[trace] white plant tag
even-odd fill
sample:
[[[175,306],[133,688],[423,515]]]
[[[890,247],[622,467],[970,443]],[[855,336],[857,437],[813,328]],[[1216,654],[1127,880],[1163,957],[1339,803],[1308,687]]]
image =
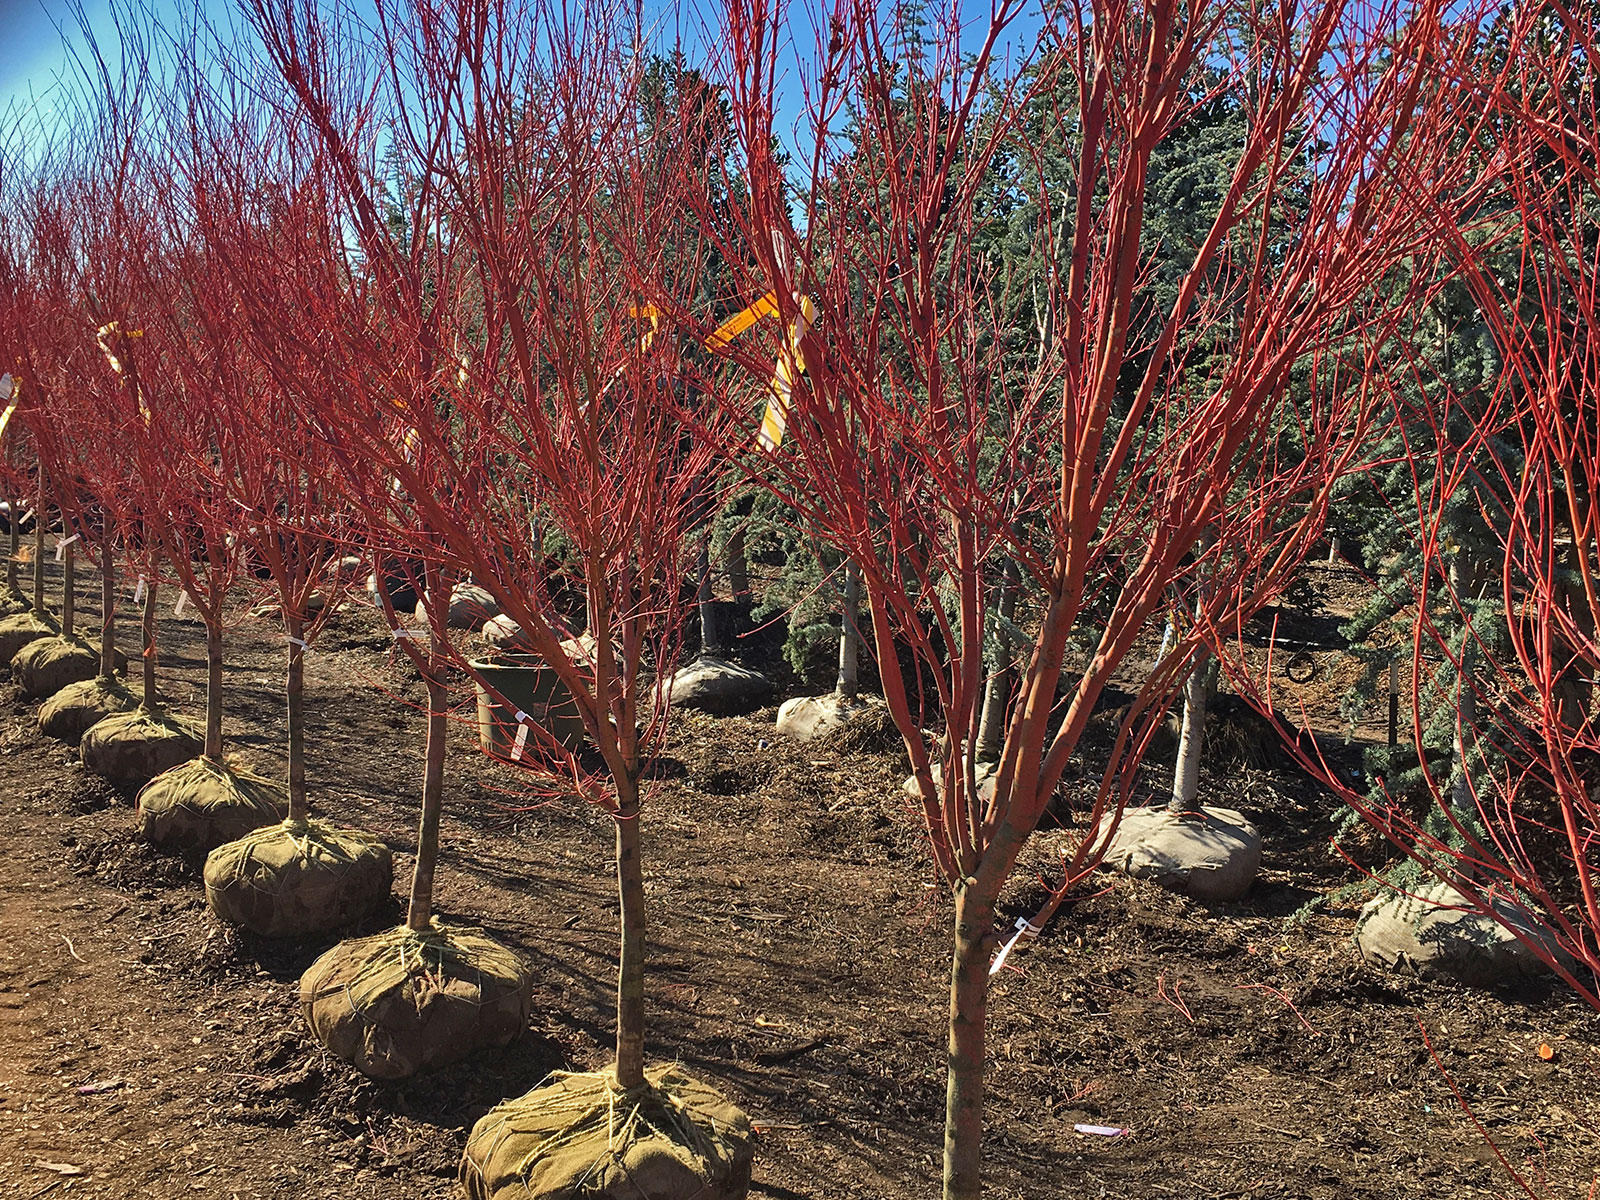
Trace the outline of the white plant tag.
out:
[[[181,616],[184,609],[188,603],[189,597],[186,590],[180,590],[179,594],[174,606],[173,615],[175,617]]]
[[[67,547],[79,539],[79,535],[74,534],[57,542],[55,561],[63,564]]]
[[[144,598],[146,587],[146,577],[142,575],[138,577],[137,585],[133,595],[133,603],[140,603]]]
[[[515,761],[520,761],[526,746],[529,730],[527,724],[520,725],[514,743],[511,757]]]

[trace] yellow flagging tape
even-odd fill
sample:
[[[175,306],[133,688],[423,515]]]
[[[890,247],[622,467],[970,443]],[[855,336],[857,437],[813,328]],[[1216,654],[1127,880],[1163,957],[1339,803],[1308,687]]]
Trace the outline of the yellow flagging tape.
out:
[[[124,365],[114,351],[109,340],[112,336],[119,334],[129,340],[143,338],[143,330],[122,330],[118,321],[112,321],[101,327],[97,332],[97,340],[113,371],[120,376],[124,374]],[[151,414],[143,395],[142,389],[138,389],[137,394],[140,414],[146,426],[149,426]]]
[[[792,397],[794,380],[806,370],[801,348],[801,342],[807,331],[816,322],[817,310],[809,296],[803,296],[785,348],[776,361],[770,396],[763,418],[757,441],[759,448],[768,452],[775,451],[781,444],[784,435]]]
[[[715,351],[725,346],[760,320],[778,313],[776,294],[770,292],[725,321],[705,339],[704,345],[707,350]]]
[[[21,381],[9,373],[0,376],[0,400],[10,401],[0,415],[0,437],[2,437],[6,428],[20,401]]]

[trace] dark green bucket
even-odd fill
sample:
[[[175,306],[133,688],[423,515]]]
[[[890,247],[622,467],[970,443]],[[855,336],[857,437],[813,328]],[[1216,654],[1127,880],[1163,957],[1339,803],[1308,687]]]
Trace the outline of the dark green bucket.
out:
[[[497,758],[512,759],[519,725],[515,715],[519,709],[548,730],[567,750],[576,752],[584,746],[587,730],[569,693],[557,674],[534,655],[506,655],[493,662],[473,661],[469,664],[473,673],[477,697],[480,748]],[[504,703],[488,690],[485,683],[495,690]]]

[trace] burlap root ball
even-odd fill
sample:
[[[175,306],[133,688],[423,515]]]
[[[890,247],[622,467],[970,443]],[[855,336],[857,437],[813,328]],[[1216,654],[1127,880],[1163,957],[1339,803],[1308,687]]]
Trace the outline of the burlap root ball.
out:
[[[313,820],[306,822],[287,821],[253,831],[210,852],[205,863],[204,878],[208,905],[219,918],[266,937],[302,936],[350,926],[374,914],[389,898],[394,867],[389,849],[374,834]]]
[[[754,1146],[748,1117],[717,1092],[671,1065],[646,1073],[646,1085],[631,1091],[617,1089],[614,1074],[554,1074],[536,1090],[495,1107],[475,1124],[463,1155],[459,1178],[471,1200],[743,1200],[749,1190]]]
[[[93,679],[100,673],[101,659],[100,651],[77,637],[56,636],[34,640],[18,651],[11,661],[12,679],[20,685],[23,695],[30,698],[47,697],[70,685]],[[117,652],[114,657],[114,672],[125,673],[127,665],[126,658]]]
[[[36,640],[60,635],[60,624],[52,614],[41,614],[29,610],[0,619],[0,660],[9,664],[23,647]]]
[[[314,1035],[330,1051],[370,1077],[395,1080],[452,1063],[482,1048],[505,1046],[524,1033],[531,1009],[533,977],[529,966],[514,952],[476,931],[435,926],[421,933],[403,925],[372,936],[344,941],[328,950],[305,971],[300,982],[301,1011]]]
[[[110,716],[131,711],[138,707],[138,697],[117,677],[98,676],[62,688],[47,699],[40,708],[39,721],[41,733],[76,746],[88,729]]]
[[[203,734],[164,711],[141,708],[113,715],[97,723],[84,733],[80,742],[80,758],[84,766],[119,787],[130,790],[140,788],[162,772],[200,755],[204,747]]]
[[[179,852],[208,852],[262,827],[281,823],[287,812],[287,798],[283,787],[271,780],[206,757],[197,757],[157,775],[138,793],[137,802],[141,834],[152,843]]]

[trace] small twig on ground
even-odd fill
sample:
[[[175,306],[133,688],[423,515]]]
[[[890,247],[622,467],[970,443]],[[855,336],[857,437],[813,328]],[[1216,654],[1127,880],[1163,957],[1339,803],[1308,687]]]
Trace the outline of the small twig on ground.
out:
[[[1423,1022],[1418,1018],[1419,1030],[1428,1053],[1454,1095],[1462,1111],[1466,1114],[1507,1172],[1530,1200],[1542,1200],[1510,1163],[1469,1105],[1432,1045]],[[1595,1185],[1591,1186],[1590,1197],[1595,1196]],[[1600,1179],[1596,1179],[1596,1185],[1600,1185]]]
[[[76,951],[70,939],[64,934],[57,934],[66,945],[72,957],[81,963],[87,964],[87,960],[83,959]]]
[[[1301,1013],[1287,994],[1271,986],[1259,983],[1235,985],[1236,989],[1248,989],[1261,990],[1269,993],[1281,1001],[1289,1008],[1304,1027],[1314,1036],[1322,1036],[1320,1032],[1311,1025]]]
[[[1187,1003],[1182,1000],[1180,994],[1181,982],[1175,978],[1173,989],[1170,994],[1166,992],[1164,985],[1164,974],[1158,974],[1157,981],[1157,996],[1162,1000],[1181,1014],[1191,1025],[1195,1025],[1195,1019]]]

